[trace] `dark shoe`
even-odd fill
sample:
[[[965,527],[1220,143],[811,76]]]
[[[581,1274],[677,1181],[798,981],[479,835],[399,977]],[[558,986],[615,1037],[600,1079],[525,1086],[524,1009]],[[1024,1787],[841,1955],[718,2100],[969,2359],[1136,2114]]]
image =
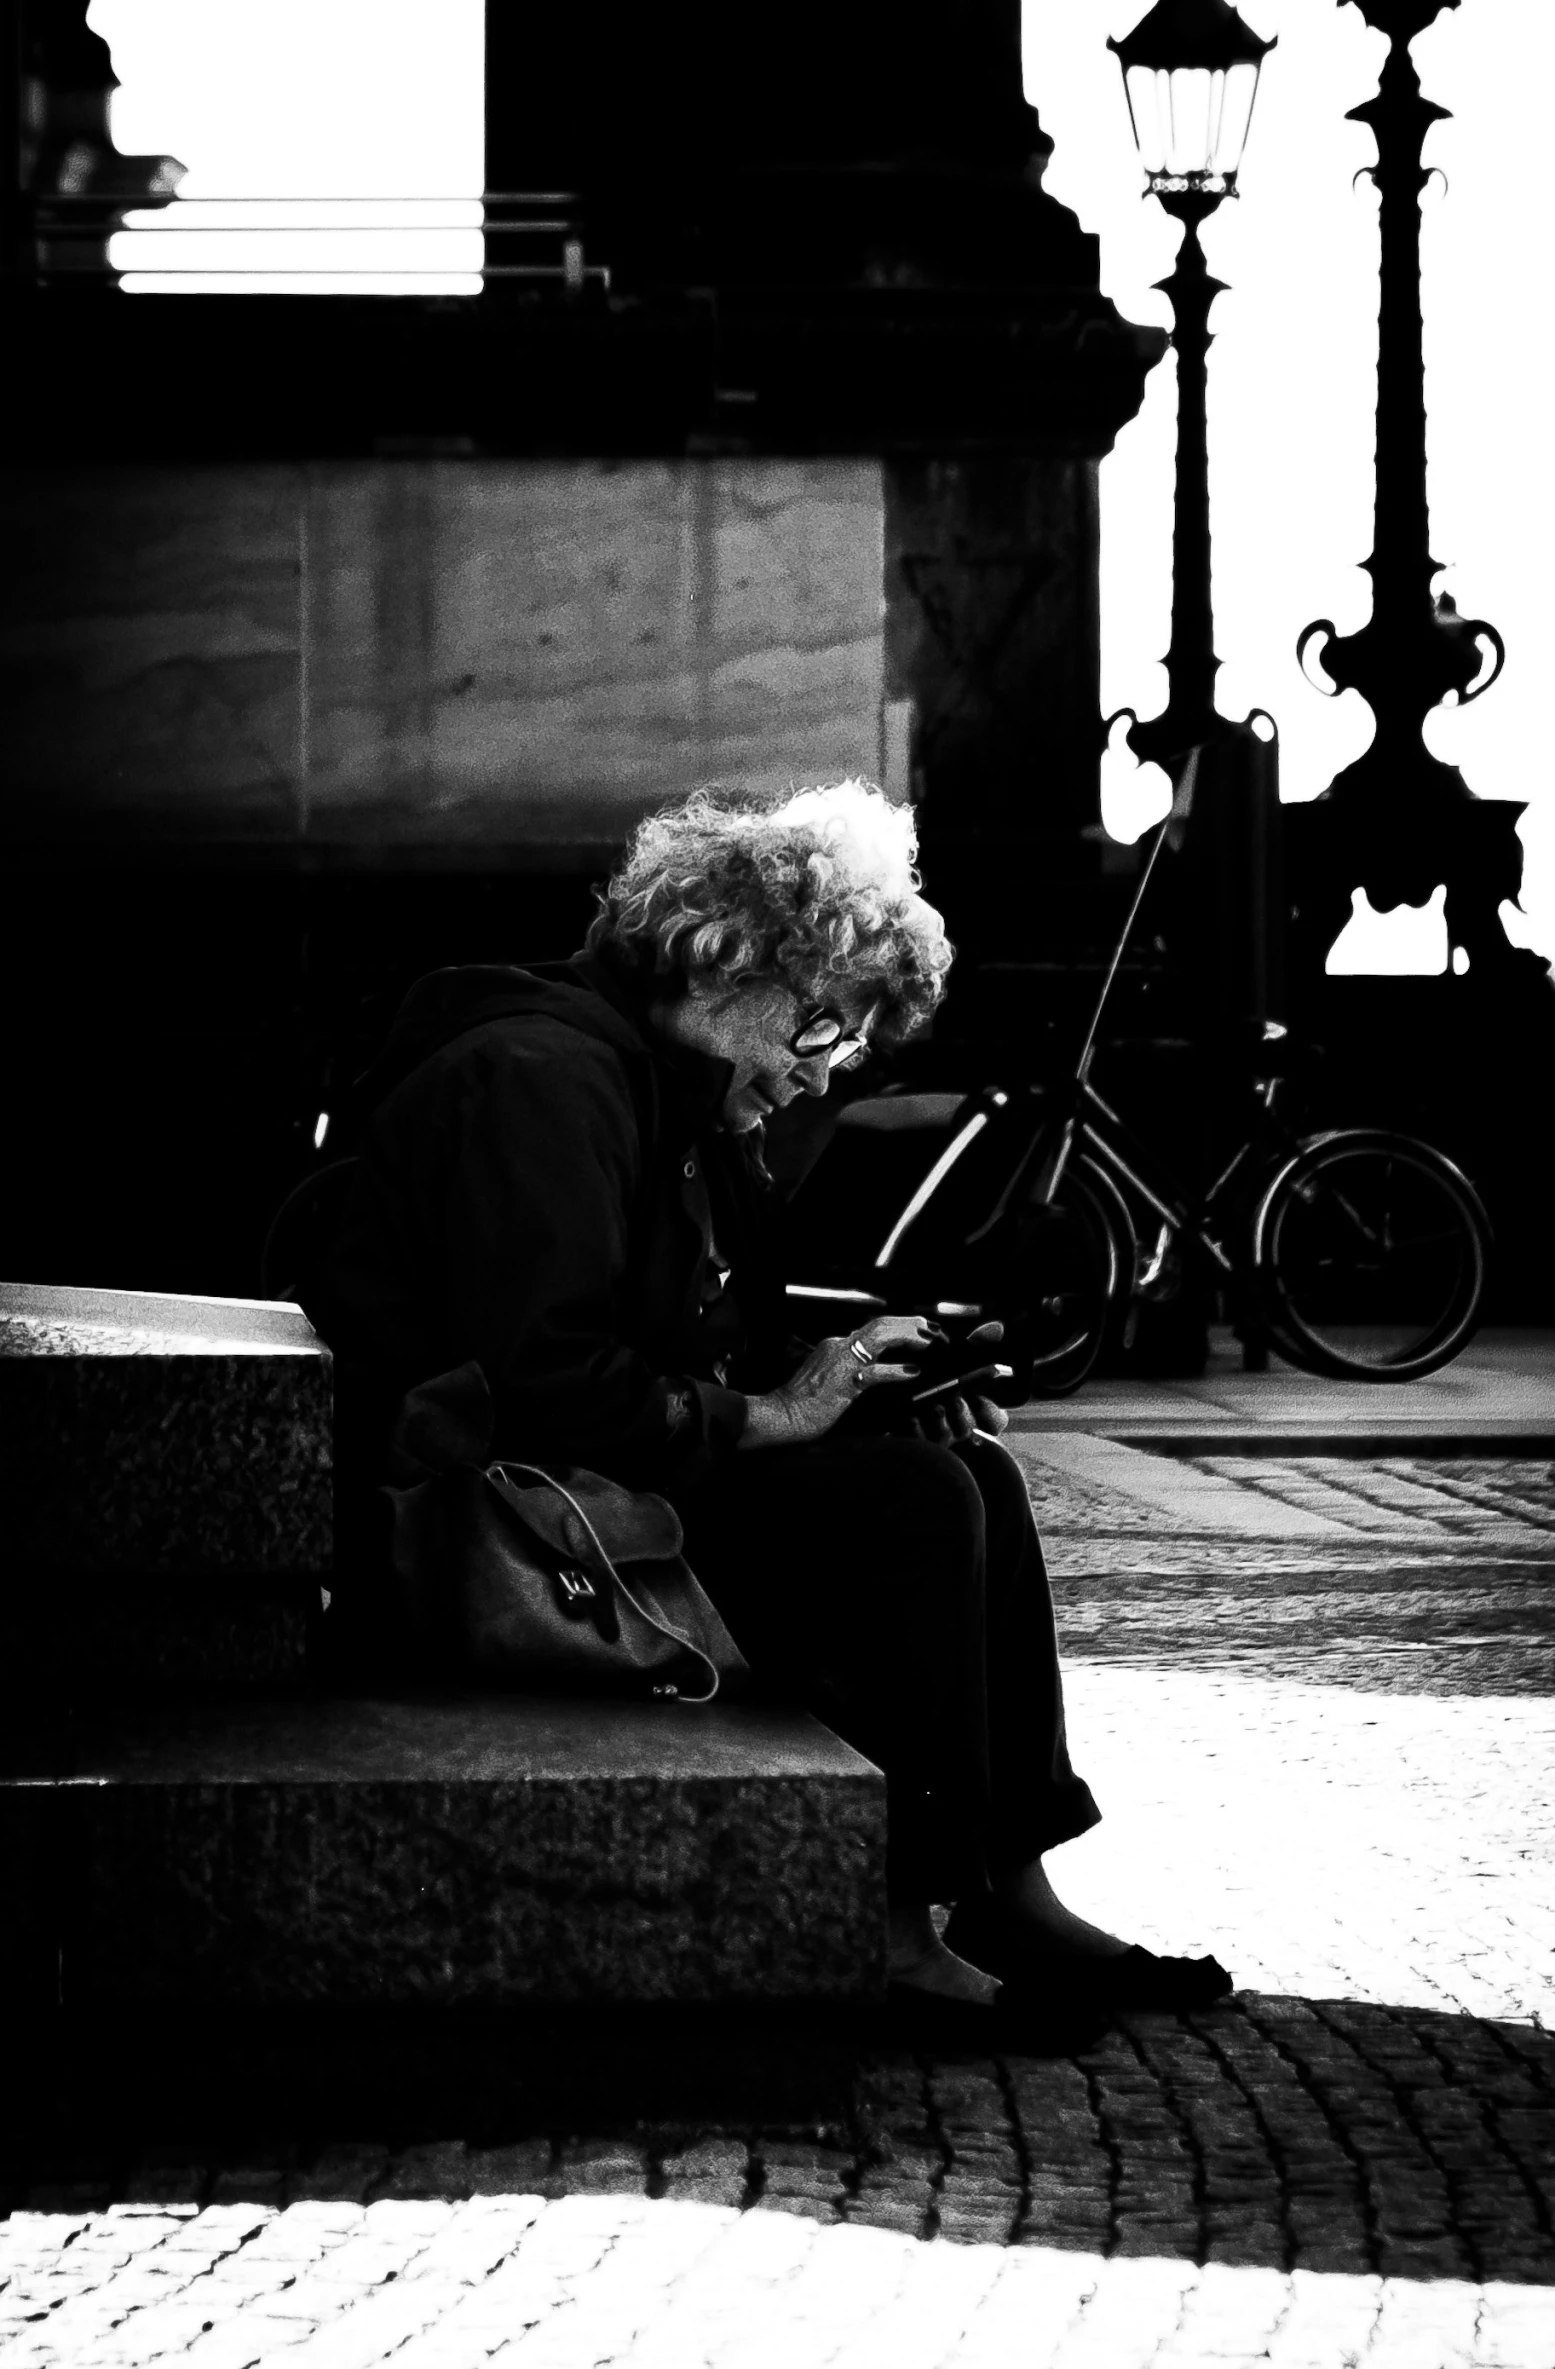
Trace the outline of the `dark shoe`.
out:
[[[1100,2013],[1155,2009],[1182,2011],[1207,2006],[1233,1989],[1233,1979],[1215,1958],[1161,1957],[1137,1944],[1110,1957],[1056,1957],[1034,1946],[1017,1924],[989,1901],[956,1906],[943,1936],[948,1949],[1002,1980],[1016,1996],[1059,2012]]]
[[[1119,1956],[1075,1962],[1063,1968],[1058,1985],[1049,1978],[1044,1987],[1051,1994],[1055,1989],[1078,2006],[1094,2002],[1115,2011],[1142,2010],[1187,2011],[1206,2007],[1229,1994],[1234,1987],[1231,1975],[1212,1955],[1195,1958],[1160,1956],[1139,1945],[1133,1945]]]

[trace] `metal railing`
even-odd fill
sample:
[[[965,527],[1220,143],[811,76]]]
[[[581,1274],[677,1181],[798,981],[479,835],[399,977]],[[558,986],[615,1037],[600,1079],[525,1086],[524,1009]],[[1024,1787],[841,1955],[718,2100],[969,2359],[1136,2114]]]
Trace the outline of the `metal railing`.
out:
[[[19,274],[39,286],[100,282],[136,290],[192,288],[261,293],[300,284],[317,292],[478,293],[487,283],[522,282],[571,302],[610,292],[610,267],[587,260],[578,193],[567,191],[483,192],[478,196],[207,196],[169,199],[156,192],[34,191],[20,192]]]

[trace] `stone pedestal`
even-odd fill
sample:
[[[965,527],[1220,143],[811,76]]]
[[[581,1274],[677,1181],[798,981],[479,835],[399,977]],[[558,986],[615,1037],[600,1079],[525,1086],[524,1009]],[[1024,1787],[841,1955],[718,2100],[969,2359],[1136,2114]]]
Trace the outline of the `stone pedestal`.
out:
[[[884,1778],[806,1714],[770,1708],[486,1699],[297,1699],[198,1702],[104,1713],[88,1734],[9,1744],[0,1785],[0,1884],[24,1902],[36,1992],[56,1968],[65,2005],[731,1999],[868,1994],[884,1981]]]
[[[327,1575],[330,1567],[331,1360],[299,1309],[287,1304],[30,1284],[0,1284],[0,1525],[14,1564],[102,1574]]]
[[[872,1992],[884,1979],[884,1777],[805,1713],[753,1706],[418,1696],[330,1699],[307,1682],[307,1624],[330,1577],[331,1362],[299,1311],[287,1305],[14,1284],[0,1289],[0,1532],[10,1548],[0,1600],[0,1656],[8,1696],[0,1755],[0,1892],[9,1925],[0,1992],[16,2008],[267,2005],[840,1997]]]
[[[331,1360],[299,1310],[290,1305],[11,1283],[0,1287],[0,1535],[5,1541],[5,1579],[0,1584],[0,1656],[5,1694],[43,1719],[108,1687],[270,1682],[303,1676],[308,1628],[331,1572]]]
[[[1069,453],[966,453],[933,458],[895,457],[886,463],[887,697],[914,703],[912,768],[924,805],[924,828],[934,839],[979,828],[1077,830],[1097,820],[1099,625],[1096,579],[1097,469],[1095,461]]]

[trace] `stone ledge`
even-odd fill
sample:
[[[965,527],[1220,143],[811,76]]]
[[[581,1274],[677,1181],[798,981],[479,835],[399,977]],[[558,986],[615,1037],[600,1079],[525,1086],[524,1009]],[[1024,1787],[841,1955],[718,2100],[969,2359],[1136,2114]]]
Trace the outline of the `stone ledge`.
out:
[[[328,1354],[300,1309],[292,1303],[139,1291],[112,1287],[0,1282],[0,1355],[15,1356],[287,1355],[327,1360]]]
[[[0,1286],[0,1520],[13,1566],[35,1572],[328,1575],[331,1565],[332,1361],[299,1309],[289,1305],[9,1282]]]
[[[0,1864],[29,1895],[52,1868],[53,1898],[33,1901],[21,1923],[42,1953],[58,1948],[66,2001],[228,2003],[829,1997],[867,1995],[883,1982],[885,1789],[880,1773],[806,1714],[765,1706],[667,1706],[503,1699],[400,1698],[193,1702],[98,1722],[89,1733],[13,1742],[0,1769]]]

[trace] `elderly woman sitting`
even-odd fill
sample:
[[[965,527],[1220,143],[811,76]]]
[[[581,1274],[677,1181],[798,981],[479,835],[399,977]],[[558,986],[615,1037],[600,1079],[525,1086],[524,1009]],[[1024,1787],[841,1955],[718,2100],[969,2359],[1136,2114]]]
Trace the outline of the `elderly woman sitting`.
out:
[[[834,1067],[901,1042],[938,1004],[952,956],[940,917],[918,892],[911,816],[863,784],[849,782],[766,805],[699,795],[642,823],[577,957],[555,968],[445,970],[414,988],[368,1081],[360,1173],[313,1309],[342,1362],[348,1458],[364,1485],[381,1472],[390,1412],[409,1387],[472,1359],[484,1369],[495,1409],[494,1456],[585,1467],[670,1498],[682,1516],[689,1558],[765,1687],[803,1700],[884,1770],[888,1781],[891,1976],[904,1989],[988,2008],[1000,1988],[1093,2006],[1201,2003],[1230,1987],[1216,1961],[1162,1960],[1080,1920],[1054,1896],[1042,1855],[1096,1823],[1099,1810],[1070,1763],[1049,1587],[1022,1474],[995,1436],[1008,1419],[986,1402],[952,1400],[904,1434],[858,1435],[841,1419],[930,1342],[923,1319],[886,1316],[805,1349],[790,1339],[772,1241],[775,1192],[761,1155],[765,1124],[802,1094],[824,1096]],[[364,1550],[356,1617],[372,1621],[370,1550]],[[956,1903],[943,1940],[929,1903]]]

